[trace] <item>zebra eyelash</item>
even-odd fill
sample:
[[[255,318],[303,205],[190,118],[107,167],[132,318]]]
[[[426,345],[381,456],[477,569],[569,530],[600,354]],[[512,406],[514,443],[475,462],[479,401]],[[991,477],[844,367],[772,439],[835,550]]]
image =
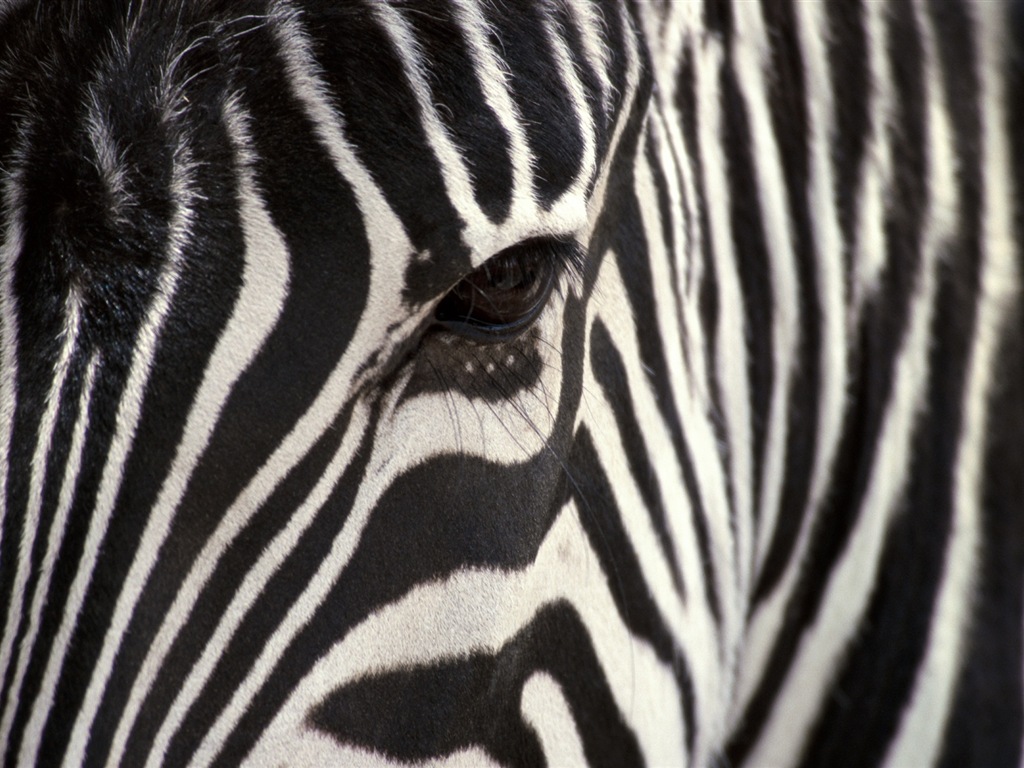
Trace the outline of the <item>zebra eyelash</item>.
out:
[[[585,285],[590,265],[589,252],[586,246],[573,236],[542,236],[522,241],[508,250],[521,250],[542,255],[549,263],[553,271],[553,283],[552,292],[564,298],[573,293],[577,294],[581,293]]]
[[[589,262],[587,248],[576,239],[551,239],[546,241],[546,245],[550,248],[550,255],[556,270],[555,279],[555,288],[564,296],[571,292],[581,293],[586,281]]]

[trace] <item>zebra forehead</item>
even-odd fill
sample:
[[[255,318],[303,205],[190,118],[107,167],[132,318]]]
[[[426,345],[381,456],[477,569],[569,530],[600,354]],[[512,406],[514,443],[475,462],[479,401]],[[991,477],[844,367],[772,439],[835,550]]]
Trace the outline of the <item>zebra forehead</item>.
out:
[[[287,63],[301,57],[354,154],[382,190],[417,253],[443,254],[450,267],[439,279],[442,284],[466,268],[469,251],[487,251],[493,239],[480,234],[516,216],[533,221],[565,197],[585,197],[607,155],[628,77],[622,52],[613,55],[607,39],[616,34],[622,50],[622,19],[609,19],[599,3],[546,2],[512,10],[500,4],[344,3],[325,2],[225,3],[192,0],[188,2],[53,3],[9,7],[3,21],[6,37],[20,44],[5,61],[7,92],[17,105],[8,119],[30,114],[44,135],[36,144],[62,148],[53,172],[66,190],[89,187],[83,199],[103,202],[102,217],[121,225],[142,220],[127,213],[148,207],[158,220],[167,216],[151,206],[166,196],[168,165],[185,160],[181,149],[205,140],[208,157],[231,161],[231,152],[200,130],[219,120],[230,99],[248,94],[248,104],[274,91],[282,113],[288,109]],[[295,109],[290,129],[279,132],[275,142],[324,142],[323,131],[305,125]],[[9,165],[19,165],[9,148],[1,148]]]

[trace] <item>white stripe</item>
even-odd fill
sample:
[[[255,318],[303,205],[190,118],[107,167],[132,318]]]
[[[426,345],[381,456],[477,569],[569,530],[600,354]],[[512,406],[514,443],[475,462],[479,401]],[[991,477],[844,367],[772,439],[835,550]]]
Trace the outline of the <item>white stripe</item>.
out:
[[[689,598],[685,604],[677,598],[668,563],[663,557],[647,509],[624,460],[626,453],[613,417],[614,405],[606,401],[589,365],[585,371],[582,402],[577,419],[595,435],[595,448],[608,479],[629,540],[621,545],[632,547],[660,616],[689,661],[695,690],[709,693],[695,710],[695,759],[712,754],[722,732],[731,674],[723,659],[732,655],[732,646],[738,641],[739,617],[730,607],[738,604],[738,594],[728,578],[732,549],[723,474],[717,461],[695,461],[698,483],[708,483],[701,488],[711,549],[717,561],[715,586],[727,615],[720,630],[710,613],[705,599],[704,563],[692,527],[693,513],[682,482],[682,469],[642,365],[637,340],[638,333],[625,297],[616,254],[610,252],[604,256],[589,324],[599,318],[605,325],[626,367],[626,375],[638,422],[647,426],[644,432],[646,453],[650,458],[665,505],[667,521]],[[679,406],[683,430],[695,454],[714,449],[714,439],[703,416],[703,407],[688,392],[681,394]],[[589,339],[584,359],[590,358]],[[643,176],[637,176],[642,190]]]
[[[660,8],[654,4],[640,4],[636,7],[642,27],[643,38],[651,55],[654,78],[659,87],[655,95],[661,103],[662,111],[676,111],[668,109],[679,81],[679,73],[685,53],[694,37],[701,39],[707,34],[703,19],[704,9],[702,0],[688,0],[688,2],[671,2]]]
[[[6,621],[0,645],[0,671],[5,678],[12,659],[12,646],[26,601],[30,601],[26,589],[36,537],[39,532],[43,500],[43,487],[58,414],[62,404],[61,397],[76,344],[80,325],[80,295],[73,289],[67,300],[64,324],[62,331],[63,340],[40,422],[32,460],[27,506],[22,524],[22,534],[18,552],[18,562]],[[7,743],[13,714],[11,702],[16,696],[17,686],[12,686],[7,692],[3,720],[0,724],[0,743]],[[32,647],[22,643],[22,651],[26,656]]]
[[[487,40],[484,33],[489,27],[477,4],[468,0],[456,0],[453,4],[454,15],[466,40],[468,52],[473,61],[475,73],[487,104],[494,113],[509,138],[509,152],[512,165],[512,202],[509,218],[513,220],[531,215],[537,208],[533,195],[534,177],[532,162],[522,118],[511,96],[510,76],[507,71],[507,66]],[[500,40],[498,35],[494,34],[495,39]]]
[[[65,605],[65,612],[50,653],[39,692],[34,702],[18,761],[26,765],[36,763],[44,726],[52,710],[56,688],[84,602],[119,491],[126,462],[130,453],[157,344],[177,286],[182,250],[188,239],[193,214],[189,154],[185,146],[179,146],[174,158],[170,191],[174,204],[169,230],[165,266],[159,277],[158,287],[137,338],[130,370],[118,409],[114,431],[84,546],[82,556]]]
[[[687,380],[702,404],[710,404],[709,387],[710,375],[704,338],[705,328],[699,311],[700,303],[699,292],[703,275],[703,246],[704,234],[698,207],[698,195],[695,183],[695,147],[690,151],[682,132],[683,118],[676,105],[677,92],[672,88],[659,88],[656,93],[657,113],[651,124],[664,139],[660,152],[661,172],[666,178],[669,194],[675,251],[673,256],[677,269],[677,283],[675,289],[682,302],[680,324],[688,362]],[[669,82],[677,85],[677,79],[681,77],[679,72],[671,69]],[[680,38],[678,44],[681,48],[685,45]]]
[[[620,7],[619,12],[623,38],[627,41],[625,55],[627,62],[626,81],[628,85],[620,108],[619,119],[613,131],[604,161],[594,185],[590,198],[586,202],[586,230],[584,238],[588,242],[602,213],[611,169],[611,160],[615,157],[628,118],[634,106],[640,74],[640,63],[636,37],[625,9]]]
[[[982,501],[990,402],[989,397],[995,384],[1000,340],[1006,331],[1011,304],[1021,298],[1020,274],[1017,267],[1013,229],[1012,155],[1005,129],[1009,125],[1003,100],[1006,88],[1003,78],[1006,51],[1002,16],[1003,8],[978,5],[974,50],[981,62],[978,68],[984,202],[979,302],[973,343],[971,347],[962,406],[963,421],[955,464],[952,526],[924,657],[918,670],[912,697],[901,724],[899,733],[885,759],[890,766],[934,764],[938,760],[968,634],[973,618],[973,599],[980,563]],[[948,149],[948,114],[942,102],[936,52],[931,34],[925,36],[925,48],[930,65],[928,83],[934,95],[930,113],[944,148]],[[955,184],[953,158],[950,152],[941,157],[942,179],[932,179],[929,187],[941,192]],[[929,9],[919,0],[915,6],[921,21],[929,20]],[[944,201],[950,208],[957,203],[955,198]]]
[[[86,104],[88,115],[86,122],[87,132],[95,157],[95,166],[104,184],[108,199],[107,214],[116,219],[124,215],[126,207],[132,203],[128,188],[127,169],[124,159],[124,152],[120,151],[112,135],[105,110],[101,106],[100,98],[97,92],[98,84],[95,80],[89,89]],[[116,71],[115,67],[105,62],[111,71]]]
[[[816,519],[816,511],[829,485],[833,463],[840,439],[848,380],[847,363],[848,340],[845,325],[844,275],[842,270],[844,245],[838,221],[831,153],[835,116],[826,42],[828,35],[823,5],[815,3],[798,3],[795,7],[800,28],[799,37],[803,45],[802,52],[806,65],[811,166],[807,194],[814,240],[817,283],[815,287],[822,313],[818,422],[815,453],[804,530],[808,531]],[[791,562],[803,559],[797,554]]]
[[[886,7],[879,3],[870,2],[863,5],[868,67],[870,74],[869,103],[867,109],[870,125],[859,177],[857,193],[858,205],[855,216],[856,241],[852,250],[853,273],[849,323],[851,328],[859,324],[864,303],[875,294],[884,264],[887,250],[885,227],[886,210],[890,204],[892,169],[891,129],[894,125],[893,81],[889,58],[889,32],[885,21]]]
[[[313,768],[336,766],[348,768],[503,768],[482,746],[470,746],[445,756],[410,762],[397,762],[389,756],[374,750],[340,742],[326,733],[307,726],[302,730],[289,735],[288,740],[276,744],[261,753],[263,762],[258,766],[296,766]]]
[[[571,14],[578,32],[583,55],[597,78],[601,92],[602,108],[609,117],[612,107],[611,99],[614,88],[609,78],[610,62],[610,52],[602,30],[605,24],[600,8],[589,2],[579,2],[574,5]]]
[[[731,228],[729,187],[725,175],[728,164],[722,144],[722,105],[719,85],[724,53],[720,41],[709,38],[695,56],[696,84],[696,102],[698,106],[698,141],[702,157],[709,232],[720,306],[716,357],[714,363],[728,445],[733,507],[728,519],[735,521],[740,534],[746,527],[739,522],[749,517],[752,504],[751,422],[750,395],[747,373],[747,346],[743,310],[743,298],[738,279]],[[749,562],[752,543],[746,536],[738,535],[735,542],[736,552],[732,557],[738,563]],[[743,587],[741,567],[732,570],[737,590]]]
[[[573,714],[561,686],[554,677],[545,672],[534,672],[524,684],[521,696],[521,713],[524,723],[538,735],[547,765],[555,766],[584,766],[588,764]]]
[[[588,105],[584,88],[566,43],[552,23],[548,22],[543,25],[553,57],[561,75],[561,81],[577,115],[576,124],[579,129],[583,147],[580,163],[580,173],[573,183],[553,205],[553,209],[557,209],[566,202],[571,207],[575,201],[581,200],[586,193],[586,187],[596,174],[595,122]]]
[[[43,608],[47,601],[58,554],[63,543],[68,521],[68,516],[77,486],[81,466],[82,454],[89,423],[89,411],[98,358],[92,357],[87,368],[78,405],[78,415],[73,431],[68,460],[65,469],[56,510],[47,541],[47,545],[35,590],[32,596],[28,627],[20,649],[13,679],[6,700],[3,720],[0,724],[0,744],[8,743],[9,736],[18,702],[17,693],[21,688],[40,627]]]
[[[737,699],[737,711],[745,707],[756,689],[782,626],[787,620],[786,611],[794,585],[799,577],[821,502],[830,481],[832,467],[841,433],[848,374],[846,369],[847,337],[844,325],[847,317],[842,275],[843,247],[835,203],[835,188],[830,153],[834,129],[832,82],[829,74],[823,6],[815,3],[797,3],[796,8],[806,78],[810,166],[810,178],[806,193],[811,222],[817,283],[814,287],[822,313],[820,363],[819,398],[814,460],[808,497],[799,532],[787,565],[773,593],[757,607],[744,651],[743,676]]]
[[[794,352],[800,341],[797,313],[799,302],[793,243],[783,167],[767,101],[769,82],[765,69],[773,64],[759,4],[741,3],[736,6],[735,18],[737,41],[733,51],[738,84],[747,107],[751,138],[750,152],[758,185],[757,191],[769,260],[772,295],[772,330],[773,388],[767,424],[764,463],[762,470],[762,493],[756,537],[755,572],[760,572],[775,530],[785,474],[788,425],[787,411],[793,370]]]
[[[146,524],[112,617],[84,699],[77,715],[65,763],[69,764],[85,750],[90,730],[126,631],[174,521],[176,511],[210,439],[234,385],[255,358],[283,310],[289,279],[289,268],[287,248],[260,199],[252,176],[250,144],[245,117],[230,100],[224,107],[224,122],[238,156],[238,195],[245,246],[241,288],[231,316],[213,352],[192,405],[172,463],[152,509],[148,511]],[[140,673],[115,736],[114,751],[118,752],[137,713],[137,707],[152,681]],[[150,647],[142,672],[150,671],[148,664],[156,649]]]
[[[12,173],[3,185],[3,199],[0,203],[0,209],[6,217],[7,225],[4,239],[0,246],[0,544],[5,530],[8,508],[8,476],[10,472],[10,453],[13,425],[16,415],[18,323],[13,283],[15,267],[22,252],[23,245],[21,192],[18,185],[20,173]],[[3,648],[0,652],[0,671],[6,672],[7,663],[6,658],[12,638],[5,632]],[[18,591],[12,593],[12,604],[17,602]]]
[[[908,324],[894,367],[893,389],[883,419],[867,491],[857,515],[857,523],[838,562],[828,576],[828,585],[816,620],[802,638],[789,675],[781,687],[757,748],[750,755],[751,764],[792,764],[798,759],[808,733],[806,726],[814,720],[836,673],[839,661],[860,624],[875,585],[886,532],[902,507],[915,427],[925,406],[921,395],[930,374],[930,333],[935,307],[940,252],[958,224],[951,149],[946,118],[930,90],[925,94],[929,108],[929,131],[926,149],[929,175],[924,187],[934,196],[928,200],[922,227],[921,262],[908,312]]]

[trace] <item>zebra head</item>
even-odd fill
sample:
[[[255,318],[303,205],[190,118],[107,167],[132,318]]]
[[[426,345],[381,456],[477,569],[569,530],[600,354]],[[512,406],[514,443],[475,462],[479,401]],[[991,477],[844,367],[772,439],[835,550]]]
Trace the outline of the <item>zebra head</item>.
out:
[[[629,390],[644,384],[633,313],[654,317],[642,287],[655,278],[644,254],[646,220],[630,190],[650,81],[634,21],[623,10],[582,4],[531,8],[146,4],[93,11],[54,6],[10,12],[4,258],[4,736],[9,755],[27,763],[61,756],[138,763],[240,759],[315,761],[341,744],[407,759],[482,749],[497,758],[539,761],[553,727],[551,712],[591,714],[600,731],[576,746],[633,762],[641,750],[628,718],[682,750],[677,683],[687,680],[680,649],[662,622],[651,620],[644,568],[655,568],[677,613],[680,566],[667,533],[642,517],[627,521],[618,505],[663,511],[658,486],[645,478],[637,498],[617,500],[617,475],[647,465],[637,408],[659,413],[652,396],[635,404]],[[616,543],[641,519],[655,559],[644,567]]]
[[[226,0],[23,1],[0,4],[0,747],[15,765],[650,764],[658,765],[1014,762],[1020,755],[1023,525],[1018,512],[1024,415],[1021,385],[1020,276],[1010,124],[1018,124],[1012,28],[984,5],[722,3]]]

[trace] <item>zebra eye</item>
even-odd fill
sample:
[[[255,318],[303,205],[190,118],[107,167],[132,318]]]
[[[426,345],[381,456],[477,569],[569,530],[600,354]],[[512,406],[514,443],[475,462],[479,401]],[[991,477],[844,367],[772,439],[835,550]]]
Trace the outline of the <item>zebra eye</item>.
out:
[[[497,254],[454,286],[438,305],[434,315],[437,323],[451,332],[483,342],[496,342],[510,339],[525,330],[540,314],[551,292],[555,279],[556,267],[551,254],[536,243],[525,242]]]

